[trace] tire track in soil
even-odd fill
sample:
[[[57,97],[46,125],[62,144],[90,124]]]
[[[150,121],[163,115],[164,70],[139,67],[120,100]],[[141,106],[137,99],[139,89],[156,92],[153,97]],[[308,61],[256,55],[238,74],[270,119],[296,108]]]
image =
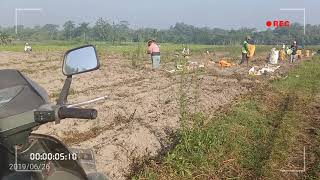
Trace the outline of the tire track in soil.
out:
[[[309,163],[308,161],[307,166],[311,168],[307,168],[306,175],[307,178],[313,179],[320,178],[320,148],[319,150],[320,144],[320,94],[315,95],[315,100],[311,105],[311,107],[310,112],[308,118],[309,122],[308,123],[308,127],[305,129],[308,141],[308,150],[312,151],[311,152],[308,156]]]
[[[307,168],[305,173],[298,173],[284,174],[279,177],[287,179],[306,179],[310,178],[320,177],[319,169],[320,161],[320,150],[319,152],[320,139],[317,140],[317,136],[319,132],[315,132],[320,130],[320,95],[318,95],[315,102],[311,103],[311,110],[304,112],[306,117],[302,120],[305,120],[304,124],[301,131],[302,135],[299,136],[297,140],[298,144],[304,144],[306,148],[307,152],[306,157],[307,161],[306,168]],[[269,117],[273,119],[273,129],[270,135],[270,140],[267,146],[268,148],[264,149],[263,153],[267,155],[261,160],[262,162],[259,167],[261,170],[265,166],[268,161],[272,160],[271,157],[272,152],[277,148],[274,146],[277,135],[283,123],[283,119],[286,117],[287,113],[293,110],[294,105],[297,100],[298,96],[293,92],[289,92],[281,99],[281,103],[276,106],[277,112],[275,116],[272,115]],[[294,149],[288,154],[292,160],[298,158],[298,161],[301,161],[301,150],[300,148]],[[260,179],[264,179],[266,178],[264,174],[260,174],[256,176]],[[295,156],[298,154],[298,157]]]
[[[289,107],[291,107],[293,99],[293,95],[289,95],[289,93],[279,101],[281,103],[276,106],[277,111],[276,112],[272,112],[268,114],[267,113],[268,119],[272,119],[272,126],[273,128],[271,134],[269,135],[270,139],[267,146],[265,146],[269,148],[264,149],[264,152],[263,152],[266,156],[260,160],[264,163],[260,163],[259,165],[259,169],[263,169],[266,164],[271,157],[272,152],[274,151],[275,145],[275,141],[280,128],[284,118],[286,115],[287,111],[289,111]],[[263,174],[257,174],[258,179],[259,178],[263,178]],[[274,116],[273,113],[276,113]]]

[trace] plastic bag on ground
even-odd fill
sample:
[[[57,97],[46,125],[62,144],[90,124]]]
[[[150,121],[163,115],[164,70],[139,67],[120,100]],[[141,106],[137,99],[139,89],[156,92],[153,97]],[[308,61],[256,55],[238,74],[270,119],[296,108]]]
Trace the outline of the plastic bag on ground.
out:
[[[279,55],[279,51],[274,48],[272,48],[271,51],[269,59],[269,63],[272,64],[278,64]]]

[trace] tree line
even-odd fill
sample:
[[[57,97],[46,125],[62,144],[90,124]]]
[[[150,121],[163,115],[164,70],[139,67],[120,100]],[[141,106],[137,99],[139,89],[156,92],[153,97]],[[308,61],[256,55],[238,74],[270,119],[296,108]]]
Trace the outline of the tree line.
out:
[[[69,41],[99,41],[110,42],[113,44],[120,44],[126,42],[142,42],[151,38],[155,39],[159,42],[164,42],[190,44],[225,45],[230,45],[239,44],[248,34],[255,40],[256,44],[264,44],[268,45],[273,44],[290,43],[295,40],[304,45],[315,45],[320,44],[320,25],[306,25],[306,35],[304,35],[303,26],[297,23],[293,23],[290,27],[271,29],[260,31],[254,28],[242,28],[235,30],[227,30],[219,28],[197,27],[183,23],[177,23],[169,28],[164,30],[160,30],[153,28],[148,28],[132,29],[127,21],[121,21],[118,23],[110,22],[100,17],[93,25],[85,22],[78,24],[72,21],[67,21],[61,26],[53,24],[47,24],[43,26],[25,27],[21,25],[17,27],[19,33],[15,35],[15,27],[0,27],[0,33],[4,39],[4,37],[9,37],[12,39],[16,39],[28,41],[62,40]]]

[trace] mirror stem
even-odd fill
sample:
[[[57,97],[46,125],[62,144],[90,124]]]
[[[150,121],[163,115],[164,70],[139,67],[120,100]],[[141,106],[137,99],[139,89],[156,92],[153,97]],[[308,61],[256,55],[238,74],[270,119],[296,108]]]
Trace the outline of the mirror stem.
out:
[[[67,99],[69,92],[69,91],[71,84],[72,80],[72,76],[67,76],[66,80],[65,81],[64,85],[62,89],[58,99],[57,101],[57,105],[63,105],[67,103]]]
[[[69,92],[72,80],[72,76],[67,76],[67,77],[64,84],[59,96],[59,97],[57,101],[57,105],[60,105],[61,106],[66,104],[67,103],[67,99]],[[57,121],[56,119],[56,124],[59,124],[60,122],[59,118]]]

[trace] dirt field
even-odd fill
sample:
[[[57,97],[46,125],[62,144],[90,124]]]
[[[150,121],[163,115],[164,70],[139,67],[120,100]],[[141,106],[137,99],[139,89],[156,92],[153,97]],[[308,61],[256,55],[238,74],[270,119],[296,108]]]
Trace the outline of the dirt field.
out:
[[[63,120],[60,125],[49,124],[41,126],[37,132],[52,135],[62,140],[68,145],[85,148],[92,148],[96,154],[97,164],[97,169],[113,179],[124,179],[131,171],[132,164],[141,159],[153,157],[172,144],[172,136],[180,127],[180,115],[183,107],[190,113],[202,112],[209,116],[214,116],[217,111],[231,103],[242,94],[252,90],[257,84],[261,84],[272,78],[281,78],[292,67],[287,64],[281,63],[277,73],[259,76],[249,76],[247,71],[251,68],[244,66],[238,66],[222,69],[214,64],[209,64],[199,57],[192,57],[188,60],[205,63],[206,67],[196,73],[169,73],[164,70],[155,72],[150,69],[146,60],[146,68],[131,68],[131,61],[115,56],[100,57],[101,69],[90,73],[74,76],[69,102],[77,102],[91,99],[105,95],[109,95],[109,100],[89,106],[97,109],[99,113],[97,120]],[[62,52],[55,52],[44,54],[33,54],[29,55],[22,53],[0,52],[0,69],[13,68],[20,70],[47,90],[53,103],[57,97],[65,79],[61,72]],[[265,64],[263,56],[255,59],[255,64],[261,67]],[[175,67],[171,64],[167,64],[165,68]],[[181,102],[185,102],[182,106]]]

